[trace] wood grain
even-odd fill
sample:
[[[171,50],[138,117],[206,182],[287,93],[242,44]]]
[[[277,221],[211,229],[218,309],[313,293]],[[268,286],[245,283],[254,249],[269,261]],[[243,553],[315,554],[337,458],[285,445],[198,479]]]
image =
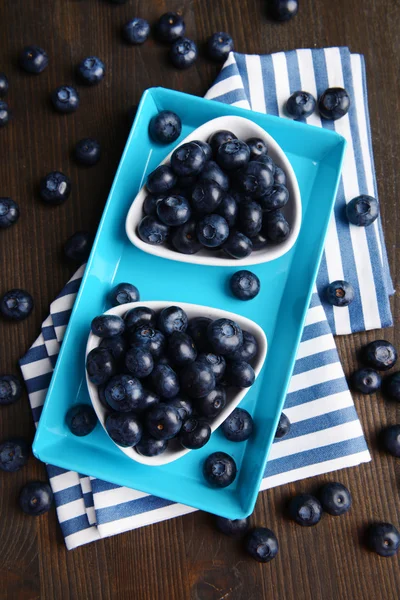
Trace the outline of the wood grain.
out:
[[[10,79],[9,103],[15,115],[11,124],[0,132],[0,196],[11,195],[21,206],[22,216],[17,226],[0,234],[1,292],[18,285],[33,293],[36,307],[30,319],[20,324],[0,323],[1,372],[17,372],[17,360],[34,340],[51,301],[75,269],[61,257],[62,243],[78,229],[96,230],[129,129],[127,112],[147,87],[161,85],[202,96],[220,70],[202,56],[189,72],[179,72],[168,66],[166,47],[150,40],[140,48],[128,47],[121,42],[120,28],[128,18],[139,15],[152,21],[168,9],[184,13],[188,35],[201,44],[216,30],[228,30],[234,38],[237,51],[263,53],[292,48],[344,45],[366,56],[375,160],[388,251],[395,287],[399,280],[400,212],[399,204],[400,108],[399,80],[400,62],[400,4],[398,0],[318,0],[302,0],[299,16],[285,26],[267,20],[264,0],[211,0],[129,1],[121,6],[102,0],[3,0],[0,4],[0,71],[5,71]],[[380,518],[400,525],[399,469],[398,462],[378,451],[375,434],[385,423],[394,423],[399,417],[398,407],[378,397],[354,397],[373,457],[373,463],[338,473],[337,478],[351,488],[355,506],[348,516],[338,519],[325,517],[318,527],[306,531],[287,520],[282,509],[288,497],[301,490],[310,490],[336,475],[324,476],[261,493],[252,521],[273,528],[280,541],[280,554],[271,564],[259,565],[246,558],[237,544],[214,532],[210,516],[200,512],[108,539],[67,553],[54,512],[37,520],[20,514],[15,501],[19,488],[27,479],[45,477],[44,467],[32,458],[24,471],[10,475],[0,474],[0,598],[16,600],[118,599],[163,600],[259,600],[263,598],[295,600],[398,599],[400,583],[399,558],[382,559],[366,551],[360,544],[361,531],[368,521]],[[95,89],[80,88],[81,108],[73,115],[59,116],[49,106],[49,92],[58,85],[74,82],[74,66],[90,53],[102,57],[107,67],[106,79]],[[44,206],[37,198],[37,182],[46,172],[58,169],[70,175],[74,191],[66,204],[56,208]],[[32,439],[34,432],[26,396],[19,404],[1,409],[0,439],[16,433]],[[356,351],[364,342],[383,336],[400,346],[399,327],[386,331],[347,336],[336,341],[347,374],[357,366]],[[39,77],[26,75],[16,66],[19,50],[30,42],[44,47],[50,55],[50,67]],[[83,136],[96,136],[103,146],[101,165],[89,170],[78,168],[70,158],[74,143]],[[395,296],[392,305],[397,326],[400,319],[400,302]]]

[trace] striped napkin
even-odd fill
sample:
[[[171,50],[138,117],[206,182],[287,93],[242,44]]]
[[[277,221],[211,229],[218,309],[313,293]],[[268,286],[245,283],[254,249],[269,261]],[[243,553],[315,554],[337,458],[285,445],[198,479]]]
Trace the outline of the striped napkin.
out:
[[[368,461],[370,456],[339,359],[332,333],[345,333],[391,325],[388,297],[393,291],[380,221],[366,229],[349,226],[342,217],[344,203],[359,193],[376,194],[367,104],[365,72],[363,57],[350,54],[347,49],[332,48],[324,50],[302,50],[265,56],[249,56],[232,53],[207,97],[260,111],[283,116],[283,104],[292,91],[302,88],[318,95],[329,86],[337,85],[346,86],[354,100],[349,115],[334,124],[322,122],[315,114],[307,120],[314,125],[333,127],[346,138],[349,144],[334,216],[330,226],[324,259],[308,312],[305,327],[284,409],[292,424],[290,435],[273,443],[261,490]],[[55,497],[58,516],[68,550],[101,538],[187,513],[195,509],[60,468],[48,466],[48,473]],[[50,307],[50,314],[43,324],[41,335],[20,362],[36,424],[39,418],[60,346],[84,270],[82,266]],[[321,292],[328,281],[342,278],[350,280],[357,290],[357,298],[349,308],[335,310],[321,302]]]

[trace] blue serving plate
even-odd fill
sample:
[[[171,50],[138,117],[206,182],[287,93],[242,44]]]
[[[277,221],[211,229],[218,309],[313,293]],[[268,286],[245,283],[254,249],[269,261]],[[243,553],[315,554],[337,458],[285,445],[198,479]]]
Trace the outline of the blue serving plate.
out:
[[[42,461],[194,507],[232,519],[242,518],[252,513],[290,380],[307,310],[322,254],[327,229],[337,189],[346,142],[337,133],[284,119],[269,116],[161,88],[151,88],[144,93],[109,196],[63,342],[33,445],[33,453]],[[255,434],[245,443],[231,443],[217,430],[203,449],[190,452],[175,462],[156,467],[135,463],[118,449],[99,425],[85,438],[73,437],[65,423],[65,413],[75,403],[90,402],[85,379],[85,350],[92,318],[108,309],[107,294],[115,284],[126,281],[134,283],[139,289],[143,300],[164,300],[202,304],[240,314],[258,323],[266,333],[269,347],[264,368],[241,404],[255,419]],[[209,120],[226,115],[237,115],[252,120],[264,129],[280,144],[293,166],[301,192],[303,221],[297,242],[289,252],[277,260],[251,267],[261,280],[261,293],[251,302],[242,302],[229,294],[227,282],[236,268],[204,266],[171,261],[143,252],[130,243],[125,232],[125,219],[130,205],[147,176],[171,150],[171,146],[162,146],[152,141],[148,134],[148,122],[160,110],[171,109],[180,115],[183,125],[181,139]],[[223,489],[210,488],[202,476],[202,465],[206,456],[217,450],[233,455],[238,467],[238,476],[233,484]]]

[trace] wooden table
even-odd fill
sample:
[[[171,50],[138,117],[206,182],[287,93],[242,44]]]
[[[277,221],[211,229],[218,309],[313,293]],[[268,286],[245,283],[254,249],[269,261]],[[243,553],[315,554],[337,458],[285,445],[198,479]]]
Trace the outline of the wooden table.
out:
[[[126,20],[138,15],[153,21],[166,10],[183,10],[189,36],[201,43],[214,31],[225,30],[233,35],[238,52],[265,53],[291,48],[345,45],[366,55],[374,152],[386,239],[395,287],[399,276],[400,103],[399,85],[400,61],[400,5],[398,1],[366,0],[302,0],[300,13],[291,23],[280,25],[266,20],[264,0],[211,0],[129,1],[123,6],[103,0],[2,0],[0,8],[0,71],[5,71],[10,79],[9,103],[15,115],[12,123],[0,132],[0,196],[10,195],[20,203],[22,215],[17,227],[0,233],[1,294],[12,287],[24,287],[34,295],[36,308],[30,318],[19,324],[0,323],[1,372],[17,372],[16,362],[35,338],[51,301],[75,270],[62,259],[62,243],[79,228],[95,233],[129,129],[128,108],[137,102],[146,87],[161,85],[203,96],[220,69],[202,56],[191,70],[181,73],[168,65],[166,48],[150,40],[140,49],[123,45],[119,30]],[[281,550],[274,562],[263,566],[247,558],[236,543],[214,531],[209,515],[196,513],[101,541],[67,553],[53,509],[48,516],[35,519],[23,515],[16,506],[16,497],[25,480],[45,477],[44,466],[32,458],[26,468],[15,474],[0,474],[0,598],[14,600],[52,599],[229,600],[271,599],[292,600],[398,599],[400,582],[399,558],[383,559],[362,548],[359,537],[365,524],[377,518],[399,525],[400,509],[398,491],[399,471],[396,460],[378,451],[375,436],[383,425],[396,422],[397,407],[378,396],[354,397],[373,457],[371,464],[260,493],[253,521],[271,527],[279,538]],[[282,514],[287,496],[310,489],[335,476],[351,489],[355,504],[350,514],[340,519],[326,518],[315,528],[305,529],[292,524]],[[72,116],[59,116],[49,108],[49,92],[58,85],[74,81],[73,68],[84,56],[98,54],[108,67],[105,80],[95,89],[81,89],[81,108]],[[57,168],[72,178],[73,194],[61,207],[47,208],[37,198],[37,184],[42,175]],[[34,430],[26,395],[21,402],[1,410],[0,439],[17,433],[33,439]],[[382,336],[400,345],[400,336],[393,330],[344,337],[337,340],[346,374],[356,367],[356,350],[365,342]],[[75,141],[86,136],[98,137],[104,150],[101,165],[90,170],[78,168],[70,158]],[[50,67],[39,77],[25,75],[15,62],[23,46],[31,43],[45,47],[50,57]],[[400,305],[395,296],[392,305],[396,322],[400,319]]]

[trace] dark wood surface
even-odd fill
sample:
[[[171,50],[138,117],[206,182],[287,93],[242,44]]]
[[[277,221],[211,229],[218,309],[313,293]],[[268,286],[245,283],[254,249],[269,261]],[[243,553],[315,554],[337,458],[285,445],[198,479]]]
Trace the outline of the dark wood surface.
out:
[[[13,122],[0,132],[0,196],[10,195],[20,203],[22,215],[17,226],[0,234],[1,292],[21,285],[33,294],[36,307],[30,318],[20,324],[0,324],[0,372],[17,372],[16,362],[35,338],[50,303],[75,269],[62,259],[61,247],[65,239],[78,229],[96,230],[129,128],[127,110],[137,103],[144,89],[157,84],[203,96],[220,69],[202,57],[192,69],[181,73],[168,66],[165,47],[150,40],[141,48],[128,47],[121,42],[119,27],[129,18],[138,15],[153,21],[166,10],[181,10],[185,16],[188,34],[201,44],[213,31],[226,30],[234,37],[237,51],[263,53],[293,48],[345,45],[366,55],[375,160],[390,263],[396,287],[399,278],[400,100],[399,87],[400,57],[400,4],[398,0],[302,0],[300,13],[290,24],[278,25],[266,20],[264,0],[130,0],[124,6],[101,0],[1,0],[0,5],[0,71],[6,71],[11,82],[8,100],[14,112]],[[23,600],[43,599],[238,600],[284,599],[289,600],[399,599],[400,582],[399,559],[383,559],[364,550],[359,541],[364,524],[380,518],[400,525],[399,464],[378,450],[375,435],[384,424],[397,422],[398,409],[378,396],[354,397],[373,457],[372,463],[338,473],[336,477],[351,489],[355,506],[346,518],[324,518],[317,528],[303,529],[286,520],[281,510],[288,495],[311,489],[336,475],[324,476],[261,493],[252,522],[272,527],[280,541],[280,553],[272,563],[262,566],[246,558],[237,544],[214,532],[209,516],[197,513],[107,539],[67,553],[54,512],[37,519],[26,517],[15,507],[18,490],[27,479],[45,477],[45,468],[31,457],[28,467],[13,475],[0,474],[0,598]],[[107,78],[95,89],[81,89],[81,108],[72,116],[55,115],[49,105],[49,92],[58,85],[74,81],[73,70],[78,61],[92,53],[101,57],[107,65]],[[73,194],[63,206],[49,209],[36,198],[39,177],[56,168],[72,178]],[[21,402],[1,410],[0,439],[17,433],[33,439],[34,430],[26,395]],[[400,346],[399,328],[350,336],[337,339],[346,374],[356,366],[356,351],[362,343],[383,336]],[[50,57],[50,66],[40,77],[28,76],[19,70],[15,60],[22,46],[32,43],[45,47]],[[104,150],[101,164],[91,170],[79,169],[71,159],[71,147],[83,136],[97,136]],[[400,301],[395,297],[392,304],[397,325],[400,317]]]

